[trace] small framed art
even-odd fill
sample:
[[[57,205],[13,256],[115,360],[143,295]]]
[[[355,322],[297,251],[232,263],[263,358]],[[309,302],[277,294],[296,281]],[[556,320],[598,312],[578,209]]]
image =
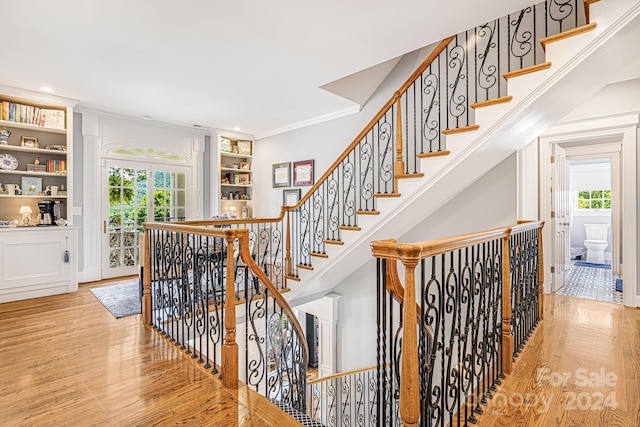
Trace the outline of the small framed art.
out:
[[[314,160],[306,160],[304,161],[293,162],[293,176],[294,186],[314,185]]]
[[[22,185],[23,195],[39,195],[42,191],[42,178],[38,177],[22,177],[21,181]]]
[[[39,147],[38,143],[38,139],[39,138],[35,137],[22,136],[21,139],[21,146],[26,147],[33,148],[37,148]]]
[[[291,186],[291,173],[290,169],[292,164],[289,162],[286,163],[272,164],[272,187],[287,187]]]
[[[294,206],[299,202],[301,195],[301,190],[299,189],[286,189],[284,190],[283,191],[283,205],[286,206]]]

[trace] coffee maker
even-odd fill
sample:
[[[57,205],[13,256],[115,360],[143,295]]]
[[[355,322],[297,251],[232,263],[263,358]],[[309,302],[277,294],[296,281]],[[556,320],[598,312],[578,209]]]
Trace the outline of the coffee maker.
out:
[[[38,218],[38,226],[47,226],[54,225],[56,220],[60,219],[60,201],[48,200],[42,200],[38,202],[39,213]]]

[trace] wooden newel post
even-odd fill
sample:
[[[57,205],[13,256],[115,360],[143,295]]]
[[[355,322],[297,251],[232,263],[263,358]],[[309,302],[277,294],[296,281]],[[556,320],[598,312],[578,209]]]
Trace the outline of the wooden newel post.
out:
[[[395,153],[394,172],[394,176],[397,177],[404,174],[403,148],[402,123],[401,100],[401,93],[396,93],[396,99],[397,117],[396,121],[395,144]],[[398,184],[398,180],[396,177],[394,180],[394,191],[399,193]]]
[[[236,342],[236,301],[235,294],[234,255],[233,244],[236,237],[226,237],[227,245],[226,276],[226,282],[224,312],[225,335],[224,344],[222,348],[222,381],[224,386],[233,389],[238,389],[238,346]]]
[[[543,303],[544,299],[543,295],[544,287],[544,274],[543,251],[543,232],[544,222],[541,222],[540,226],[538,230],[538,250],[539,270],[538,301],[538,313],[540,321],[544,318],[544,305]]]
[[[415,269],[419,259],[411,257],[411,259],[402,259],[405,269],[405,279],[403,324],[404,329],[402,343],[402,360],[400,386],[400,405],[399,409],[402,425],[406,427],[417,426],[420,416],[419,362],[418,357],[417,314],[416,307],[415,284]]]
[[[509,229],[506,236],[502,240],[502,326],[502,363],[504,374],[511,374],[513,365],[514,343],[511,327],[512,312],[511,299],[511,285],[510,262],[509,242],[511,234],[511,229]]]
[[[285,276],[293,276],[292,260],[291,255],[291,230],[290,217],[291,211],[287,209],[286,214],[286,242],[285,265]]]
[[[143,236],[142,255],[143,267],[142,265],[143,281],[142,309],[143,313],[142,319],[145,326],[151,325],[152,310],[150,285],[151,281],[151,262],[150,239],[152,234],[150,230],[146,230]]]

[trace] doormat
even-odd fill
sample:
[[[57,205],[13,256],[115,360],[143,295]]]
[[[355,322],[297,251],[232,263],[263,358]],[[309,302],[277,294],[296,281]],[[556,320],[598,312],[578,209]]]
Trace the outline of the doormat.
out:
[[[113,285],[89,289],[100,302],[116,319],[141,313],[141,304],[139,283],[138,279],[133,279],[125,282],[121,282]]]
[[[600,264],[584,262],[575,262],[575,265],[578,266],[588,267],[597,268],[611,269],[611,265],[609,264]]]

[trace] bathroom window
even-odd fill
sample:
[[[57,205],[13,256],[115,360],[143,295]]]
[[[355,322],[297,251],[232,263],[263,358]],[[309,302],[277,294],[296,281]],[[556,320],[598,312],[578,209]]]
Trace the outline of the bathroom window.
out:
[[[584,190],[578,192],[578,209],[596,210],[597,209],[611,209],[611,190]]]

